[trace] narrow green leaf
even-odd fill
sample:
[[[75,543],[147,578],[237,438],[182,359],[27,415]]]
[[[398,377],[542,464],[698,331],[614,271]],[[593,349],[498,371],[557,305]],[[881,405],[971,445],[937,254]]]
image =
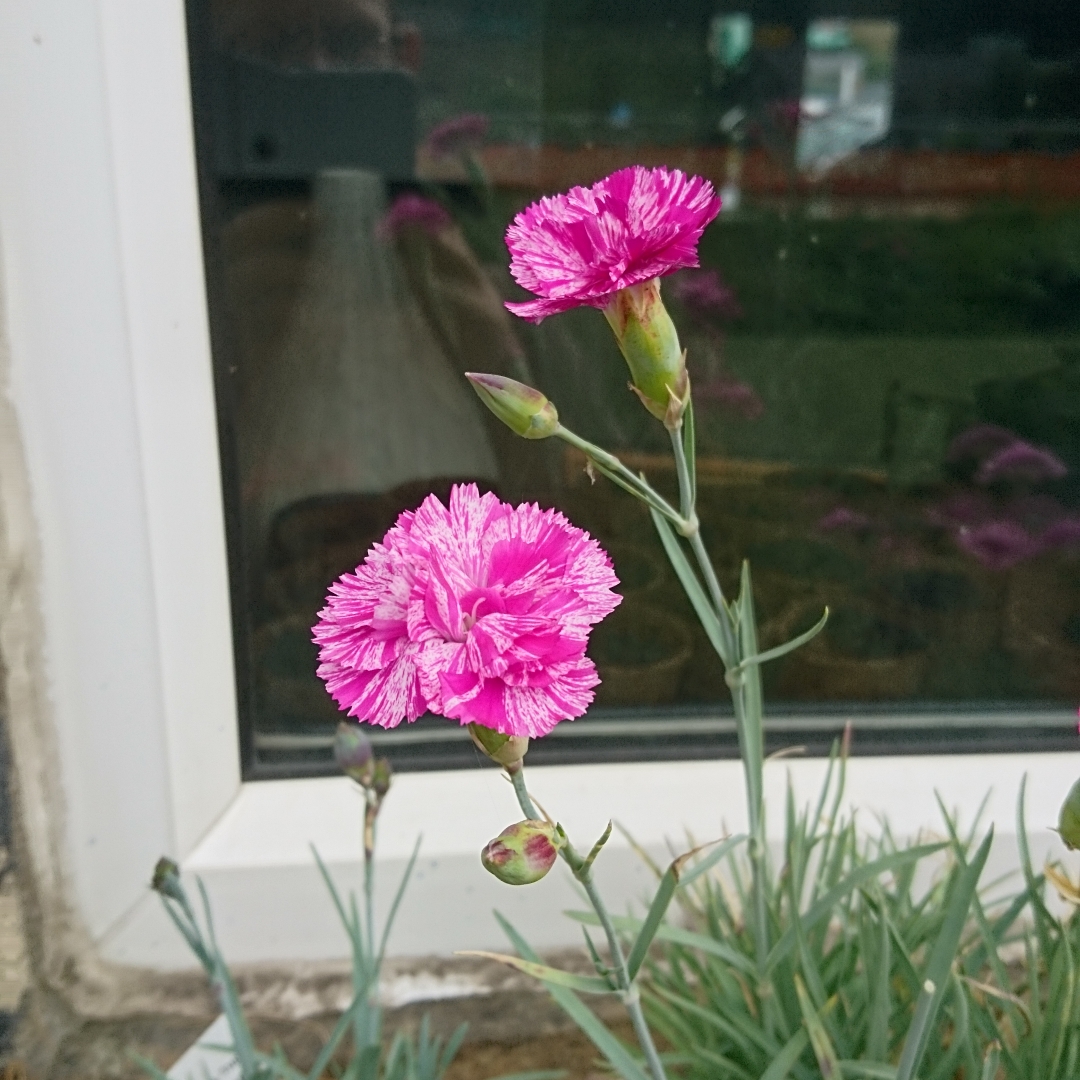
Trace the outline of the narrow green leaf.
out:
[[[608,994],[619,992],[608,979],[597,976],[584,976],[549,967],[540,963],[511,956],[484,951],[469,950],[454,953],[459,956],[471,956],[491,959],[515,968],[549,985],[565,987],[581,993]]]
[[[595,843],[582,864],[575,872],[575,876],[581,878],[586,875],[610,837],[613,829],[613,823],[610,819],[606,828],[601,836]]]
[[[741,680],[741,685],[736,692],[741,700],[741,716],[737,713],[737,718],[740,722],[740,739],[748,790],[752,828],[755,819],[760,820],[763,806],[763,767],[764,761],[763,700],[760,670],[753,658],[758,654],[757,631],[749,561],[743,560],[741,571],[739,596],[737,600],[738,620],[738,645]],[[758,926],[758,935],[765,934],[765,928]]]
[[[707,857],[698,862],[688,871],[682,874],[678,885],[683,888],[687,887],[703,874],[707,872],[730,853],[733,848],[747,839],[746,834],[737,834],[720,841],[714,842],[716,845]]]
[[[502,1075],[492,1080],[561,1080],[569,1074],[566,1069],[556,1069],[554,1070],[536,1070]]]
[[[167,1074],[160,1069],[155,1063],[135,1052],[129,1052],[130,1058],[154,1080],[170,1080]]]
[[[683,1015],[696,1018],[707,1028],[721,1032],[746,1057],[756,1057],[758,1052],[769,1055],[778,1051],[778,1047],[768,1036],[758,1020],[738,1011],[718,1009],[710,1005],[706,1007],[693,1000],[661,988],[655,988],[659,995],[679,1008]]]
[[[995,1080],[998,1070],[1001,1052],[1001,1048],[999,1044],[995,1042],[988,1047],[984,1058],[982,1072],[982,1080]]]
[[[918,846],[891,853],[858,867],[837,884],[821,896],[802,916],[803,928],[807,930],[832,914],[837,903],[855,888],[885,873],[914,862],[940,851],[949,845],[942,842]],[[780,961],[789,955],[797,943],[795,931],[789,926],[768,955],[766,969],[771,972]]]
[[[690,504],[692,508],[696,506],[697,487],[696,482],[696,438],[694,414],[692,397],[688,397],[682,419],[683,429],[682,434],[684,452],[687,466],[690,494]]]
[[[607,1059],[613,1068],[626,1080],[647,1080],[646,1074],[626,1048],[570,989],[554,984],[547,984],[549,993]],[[495,911],[495,917],[517,951],[526,959],[539,964],[539,958],[527,943],[508,921],[499,913]]]
[[[942,926],[929,958],[911,1026],[904,1041],[897,1070],[897,1080],[912,1080],[925,1052],[930,1029],[944,994],[954,960],[983,868],[988,857],[993,838],[992,827],[972,860],[955,878],[952,884]]]
[[[896,1080],[896,1069],[892,1066],[859,1061],[843,1060],[839,1062],[842,1075],[860,1080],[864,1078],[868,1080]]]
[[[882,917],[879,921],[880,938],[874,961],[876,975],[871,981],[871,993],[867,1026],[866,1055],[871,1061],[881,1061],[885,1059],[888,1048],[888,1026],[892,1009],[891,990],[891,940],[887,921]]]
[[[714,649],[721,658],[725,667],[729,667],[734,658],[727,656],[719,620],[722,616],[715,611],[671,527],[668,521],[654,509],[650,508],[652,519],[670,562]]]
[[[682,869],[689,860],[710,845],[706,844],[680,856],[673,861],[662,877],[656,894],[631,950],[627,962],[629,975],[632,980],[637,974],[678,887],[682,882]],[[721,855],[731,848],[731,841],[718,842]],[[696,866],[688,877],[691,881],[702,871]],[[713,852],[709,856],[716,862],[717,853]]]
[[[469,1025],[464,1021],[454,1030],[438,1058],[438,1060],[432,1080],[439,1080],[456,1057],[466,1037]],[[556,1075],[561,1075],[562,1070],[555,1070]]]
[[[741,661],[736,669],[742,671],[752,664],[761,664],[784,656],[816,637],[825,628],[829,615],[829,610],[826,606],[822,617],[813,627],[787,642]]]
[[[417,860],[422,840],[422,835],[418,835],[409,860],[403,873],[385,922],[378,953],[373,966],[373,973],[377,978],[383,962],[389,937],[400,905]]]
[[[786,1080],[791,1070],[798,1061],[809,1042],[809,1037],[805,1028],[800,1028],[791,1038],[761,1076],[760,1080]]]
[[[308,1080],[320,1080],[327,1068],[329,1063],[352,1023],[354,1015],[363,1002],[363,997],[358,993],[353,999],[349,1006],[342,1014],[332,1031],[329,1039],[322,1049],[308,1074]]]
[[[794,983],[800,1009],[815,1057],[824,1080],[838,1080],[841,1074],[838,1056],[819,1015],[810,999],[801,977],[796,973],[794,977]]]
[[[657,512],[668,518],[673,514],[678,517],[677,513],[646,484],[640,481],[627,471],[625,475],[609,468],[592,458],[594,468],[612,482]]]
[[[330,895],[340,921],[345,929],[353,945],[354,956],[358,953],[363,956],[363,943],[358,928],[346,912],[339,893],[329,871],[313,843],[310,847],[320,873]]]
[[[666,924],[662,924],[656,929],[655,938],[701,951],[717,957],[746,974],[754,973],[755,967],[752,960],[737,950],[709,936]],[[611,918],[615,929],[639,933],[643,924],[642,920],[625,916]],[[600,920],[593,912],[579,911],[566,911],[565,915],[573,920],[590,925],[600,926]]]

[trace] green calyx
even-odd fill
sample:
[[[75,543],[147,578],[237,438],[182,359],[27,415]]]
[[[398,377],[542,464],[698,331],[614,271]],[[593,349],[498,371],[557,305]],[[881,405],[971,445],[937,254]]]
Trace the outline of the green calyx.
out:
[[[603,310],[631,373],[632,388],[649,411],[668,426],[678,425],[688,399],[689,383],[685,362],[685,355],[680,346],[676,329],[660,297],[659,279],[652,280],[618,291]]]

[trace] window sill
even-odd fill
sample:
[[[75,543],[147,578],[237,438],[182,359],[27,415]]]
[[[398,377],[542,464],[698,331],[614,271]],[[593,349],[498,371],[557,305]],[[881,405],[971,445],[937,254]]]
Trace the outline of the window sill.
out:
[[[216,824],[184,861],[184,872],[206,881],[220,941],[231,962],[238,964],[345,958],[347,945],[310,851],[314,844],[342,886],[359,885],[360,805],[357,791],[342,777],[247,783]],[[395,956],[446,954],[467,948],[506,948],[490,911],[497,907],[541,950],[580,944],[580,929],[558,913],[580,905],[566,874],[556,873],[529,889],[511,889],[482,872],[477,854],[485,842],[519,816],[510,790],[495,768],[406,774],[397,777],[380,822],[378,910],[385,912],[417,836],[423,835],[421,853],[388,950]],[[845,806],[858,811],[867,831],[879,817],[888,820],[896,837],[943,833],[935,793],[968,830],[989,791],[981,825],[996,825],[995,846],[983,880],[991,881],[1017,868],[1016,799],[1025,773],[1037,779],[1027,791],[1027,820],[1035,867],[1065,852],[1052,830],[1060,803],[1080,770],[1080,754],[1036,754],[853,758],[849,763]],[[610,815],[657,858],[664,858],[667,841],[680,850],[688,834],[701,841],[746,827],[741,764],[730,761],[537,767],[529,771],[532,793],[584,846],[601,833]],[[104,958],[131,965],[166,970],[192,966],[189,955],[149,892],[100,942]],[[619,909],[647,894],[651,874],[617,831],[596,868],[610,906]],[[778,844],[788,775],[802,804],[817,796],[827,761],[787,759],[766,766],[766,801],[771,810],[769,838]]]

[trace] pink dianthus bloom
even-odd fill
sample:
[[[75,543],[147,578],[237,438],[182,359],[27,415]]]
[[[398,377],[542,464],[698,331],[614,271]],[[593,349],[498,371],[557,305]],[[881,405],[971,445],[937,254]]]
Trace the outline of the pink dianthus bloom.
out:
[[[588,188],[576,187],[564,194],[543,198],[519,213],[507,230],[506,241],[511,254],[511,273],[520,286],[537,295],[538,299],[505,305],[511,312],[537,323],[546,317],[579,306],[605,307],[617,292],[687,267],[698,267],[697,245],[705,228],[718,214],[721,202],[709,182],[700,177],[688,177],[679,170],[633,166],[615,172]]]
[[[388,728],[430,712],[511,735],[537,737],[547,734],[559,721],[580,716],[592,701],[599,678],[585,651],[591,627],[614,609],[622,598],[611,590],[618,582],[608,556],[588,534],[570,524],[561,514],[526,503],[514,508],[490,493],[481,496],[474,484],[453,487],[447,508],[433,494],[415,511],[405,512],[355,572],[343,575],[333,586],[313,632],[320,659],[318,673],[341,708],[361,720]]]

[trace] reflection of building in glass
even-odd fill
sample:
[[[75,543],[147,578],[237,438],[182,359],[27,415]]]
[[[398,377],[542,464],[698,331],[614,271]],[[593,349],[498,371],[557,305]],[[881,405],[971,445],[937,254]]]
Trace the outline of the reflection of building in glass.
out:
[[[892,108],[892,85],[897,25],[887,20],[815,20],[808,28],[799,132],[795,158],[800,169],[810,172],[823,171],[862,147],[880,140],[889,132]]]

